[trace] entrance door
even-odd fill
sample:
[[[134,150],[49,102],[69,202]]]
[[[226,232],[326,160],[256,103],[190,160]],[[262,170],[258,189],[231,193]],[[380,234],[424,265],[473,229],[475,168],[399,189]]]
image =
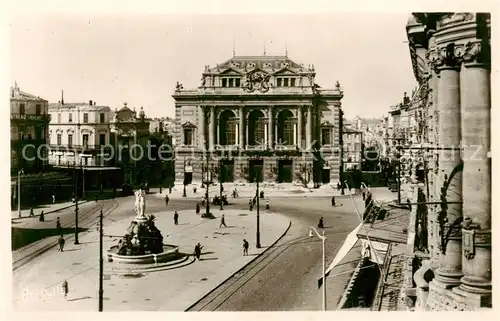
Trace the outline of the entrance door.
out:
[[[324,169],[322,169],[322,183],[325,184],[331,183],[330,182],[330,169],[328,168]]]
[[[221,176],[222,182],[233,182],[234,180],[234,174],[233,176],[234,170],[234,160],[221,160]]]
[[[252,183],[257,181],[257,178],[261,183],[263,180],[263,160],[249,160],[248,181]]]
[[[278,163],[278,183],[288,183],[293,181],[293,161],[291,160],[279,160]]]

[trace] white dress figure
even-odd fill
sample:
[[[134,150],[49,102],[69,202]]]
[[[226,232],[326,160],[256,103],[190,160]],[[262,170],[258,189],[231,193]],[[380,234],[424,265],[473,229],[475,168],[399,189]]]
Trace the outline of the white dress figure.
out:
[[[145,193],[141,188],[134,193],[136,197],[135,205],[135,209],[137,216],[137,218],[145,218],[145,214],[144,216],[146,203],[145,197]]]

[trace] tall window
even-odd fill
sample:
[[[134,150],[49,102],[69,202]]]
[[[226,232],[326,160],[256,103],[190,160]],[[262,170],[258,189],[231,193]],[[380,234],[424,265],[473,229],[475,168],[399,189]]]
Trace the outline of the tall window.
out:
[[[288,119],[284,122],[283,135],[283,140],[284,141],[280,142],[286,145],[293,145],[294,141],[294,120],[290,119]]]
[[[25,115],[25,105],[26,104],[22,103],[20,105],[19,111],[20,115]]]
[[[277,87],[281,87],[282,85],[282,78],[277,78]]]
[[[35,112],[37,116],[41,115],[41,104],[36,104],[36,110]]]
[[[35,138],[33,139],[41,139],[45,138],[43,136],[43,128],[38,126],[36,127],[35,128]]]
[[[73,136],[72,134],[68,134],[68,147],[72,147],[73,141]]]
[[[291,78],[290,81],[290,85],[291,87],[295,87],[295,83],[296,79],[295,78]]]
[[[59,147],[62,143],[62,136],[61,134],[57,134],[57,145],[59,145]]]
[[[222,87],[227,87],[227,79],[226,78],[222,78]]]
[[[100,135],[99,133],[99,142],[100,146],[102,146],[106,145],[106,134],[101,133]]]
[[[84,134],[83,137],[82,142],[83,140],[83,146],[86,147],[88,146],[89,139],[89,135],[88,134]]]
[[[88,123],[88,113],[84,113],[83,116],[83,123]]]
[[[59,112],[58,117],[58,123],[61,123],[61,115]]]
[[[105,114],[104,113],[100,113],[100,123],[105,123]]]
[[[69,118],[68,118],[69,122],[72,122],[72,113],[69,113],[68,117],[69,116]]]
[[[229,78],[229,87],[234,87],[234,79],[233,78]]]
[[[330,128],[323,128],[321,129],[322,139],[322,145],[331,145],[331,132]]]
[[[235,122],[230,120],[230,121],[227,122],[226,133],[226,145],[235,145],[236,143],[236,124]]]
[[[289,81],[289,79],[288,78],[284,78],[283,81],[283,85],[284,87],[288,87]]]
[[[193,145],[193,128],[184,128],[183,132],[184,134],[184,145],[191,146],[189,145]]]
[[[240,87],[240,78],[235,78],[235,87]]]

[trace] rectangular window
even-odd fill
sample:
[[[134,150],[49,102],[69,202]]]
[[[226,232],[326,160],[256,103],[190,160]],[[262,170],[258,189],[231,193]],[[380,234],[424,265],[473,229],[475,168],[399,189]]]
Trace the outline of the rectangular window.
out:
[[[57,145],[59,145],[59,147],[62,143],[62,136],[61,134],[57,134]]]
[[[58,114],[58,123],[61,123],[61,114]]]
[[[283,85],[284,87],[288,87],[288,83],[289,79],[288,78],[284,78],[283,81]]]
[[[282,78],[277,78],[277,87],[281,87],[282,85]]]
[[[72,134],[68,134],[68,147],[72,147],[73,141],[73,136]]]
[[[104,113],[100,113],[100,123],[105,123],[105,114]]]
[[[35,111],[37,116],[41,115],[41,104],[36,104],[36,111]]]
[[[222,78],[222,87],[227,87],[227,79],[226,78]]]
[[[322,128],[322,145],[331,145],[331,133],[330,128]]]
[[[291,87],[295,87],[295,83],[296,79],[295,78],[291,78],[290,81],[290,85]]]
[[[106,134],[99,134],[99,144],[102,146],[106,145]]]
[[[88,113],[84,113],[83,116],[83,123],[88,123]]]
[[[68,113],[70,114],[67,116],[69,116],[68,121],[71,122],[72,122],[72,113]]]
[[[88,146],[89,139],[89,135],[88,134],[84,134],[82,139],[83,143],[83,146],[86,147]]]
[[[34,139],[43,139],[43,129],[44,128],[36,126],[38,127],[35,127],[35,135]]]
[[[189,146],[193,144],[193,129],[191,128],[185,128],[184,131],[184,145],[185,145]]]
[[[234,79],[233,78],[229,78],[228,81],[228,87],[234,87]]]
[[[20,103],[19,114],[21,115],[25,115],[25,105],[23,102],[21,105]]]
[[[240,80],[241,79],[237,78],[235,80],[235,87],[240,87]]]

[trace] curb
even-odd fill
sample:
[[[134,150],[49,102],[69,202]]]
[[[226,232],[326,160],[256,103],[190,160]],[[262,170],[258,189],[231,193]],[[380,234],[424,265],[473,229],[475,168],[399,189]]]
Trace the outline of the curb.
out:
[[[72,204],[70,205],[46,212],[44,210],[44,215],[50,214],[73,207],[76,204]],[[19,218],[20,217],[11,218],[11,221],[26,219],[37,217],[41,216],[38,214],[31,217],[30,216],[26,216]],[[90,201],[79,201],[79,205],[89,202]]]
[[[258,258],[261,256],[274,246],[280,239],[284,237],[290,228],[291,226],[291,221],[289,221],[289,223],[287,227],[281,236],[280,236],[269,246],[263,251],[235,272],[229,276],[223,281],[216,286],[184,310],[184,312],[187,312],[198,303],[220,287],[235,275],[239,273]]]

